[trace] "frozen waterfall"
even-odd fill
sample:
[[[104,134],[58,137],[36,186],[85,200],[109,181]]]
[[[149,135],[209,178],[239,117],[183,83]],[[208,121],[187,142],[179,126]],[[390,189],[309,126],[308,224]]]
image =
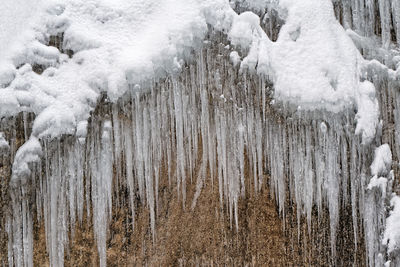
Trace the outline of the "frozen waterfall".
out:
[[[24,34],[14,38],[6,36],[15,47],[0,62],[0,175],[1,180],[0,201],[8,204],[0,208],[0,239],[8,239],[8,258],[0,260],[1,265],[33,267],[34,223],[44,224],[46,246],[51,266],[63,266],[76,226],[91,220],[98,253],[100,266],[106,266],[108,231],[114,207],[126,205],[131,215],[130,227],[135,228],[139,209],[144,208],[149,213],[149,227],[153,242],[157,239],[161,183],[175,190],[183,210],[195,210],[207,180],[218,189],[220,209],[235,230],[239,228],[238,202],[250,190],[257,192],[268,188],[274,197],[283,223],[290,214],[296,217],[299,235],[310,235],[324,218],[328,220],[329,265],[339,265],[340,224],[350,228],[355,252],[363,254],[366,266],[398,266],[400,262],[400,209],[398,179],[400,148],[400,0],[245,0],[241,1],[205,0],[131,1],[81,0],[49,3],[38,0],[37,16],[45,19],[31,18],[32,30],[23,25],[14,26]],[[194,197],[186,194],[189,185],[195,185]],[[347,208],[352,220],[342,222]],[[301,233],[302,219],[307,224],[307,233]]]

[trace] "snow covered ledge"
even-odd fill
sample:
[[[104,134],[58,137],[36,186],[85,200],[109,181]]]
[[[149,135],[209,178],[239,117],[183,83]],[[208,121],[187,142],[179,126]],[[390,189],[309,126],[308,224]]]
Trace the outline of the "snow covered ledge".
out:
[[[225,1],[166,1],[161,4],[157,2],[93,1],[89,3],[78,0],[49,4],[39,1],[35,3],[37,15],[31,19],[33,30],[21,23],[20,30],[25,38],[13,41],[19,49],[2,58],[2,65],[1,116],[9,116],[22,111],[32,111],[38,115],[48,108],[47,114],[53,114],[55,109],[68,116],[67,120],[77,123],[87,119],[100,92],[105,90],[113,102],[128,90],[128,84],[138,84],[181,69],[182,60],[188,59],[191,50],[198,49],[207,32],[207,24],[216,30],[225,32],[242,56],[241,69],[247,69],[269,77],[274,84],[274,97],[277,101],[289,103],[304,110],[327,110],[335,113],[356,107],[358,111],[356,134],[362,134],[364,143],[368,143],[374,137],[379,115],[379,111],[373,86],[363,77],[365,63],[351,40],[335,18],[331,1],[308,0],[304,2],[285,0],[279,2],[280,15],[286,21],[275,43],[270,40],[260,26],[260,19],[255,14],[248,12],[237,15]],[[44,45],[49,36],[64,32],[63,48],[75,51],[74,57],[69,59],[55,49]],[[47,120],[36,121],[36,128],[53,129],[59,136],[63,129],[70,133],[71,129],[52,127]],[[38,62],[49,66],[42,75],[36,75],[29,66]],[[13,40],[11,33],[3,38]],[[50,137],[55,135],[45,130]],[[37,16],[46,18],[38,21]]]

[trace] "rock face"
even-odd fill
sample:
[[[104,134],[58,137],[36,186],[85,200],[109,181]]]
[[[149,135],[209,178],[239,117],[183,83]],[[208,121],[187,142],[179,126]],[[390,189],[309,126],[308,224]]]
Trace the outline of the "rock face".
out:
[[[364,57],[370,60],[362,77],[375,85],[380,114],[380,121],[373,139],[366,143],[362,132],[357,133],[358,111],[352,107],[337,113],[326,109],[306,110],[274,99],[274,86],[268,76],[241,68],[239,54],[232,48],[226,34],[210,30],[202,48],[192,52],[192,62],[176,62],[183,71],[170,73],[166,77],[141,84],[131,84],[126,94],[113,103],[105,92],[98,101],[87,124],[78,124],[75,134],[65,134],[56,138],[32,138],[34,114],[24,112],[13,118],[2,118],[0,128],[0,264],[14,266],[59,266],[188,265],[351,266],[380,266],[390,259],[395,267],[398,251],[387,251],[387,244],[382,242],[391,193],[396,191],[397,166],[391,166],[392,159],[397,162],[400,154],[399,139],[396,132],[400,131],[399,71],[395,72],[396,41],[395,18],[387,20],[387,1],[351,1],[334,1],[336,17],[346,28]],[[274,42],[285,19],[277,15],[274,9],[258,10],[264,30]],[[51,124],[41,123],[43,127],[71,124],[55,115]],[[49,46],[54,46],[63,51],[61,36],[50,38]],[[373,28],[363,25],[378,12],[382,19],[373,21]],[[45,66],[35,65],[33,69],[39,74],[43,73]],[[236,10],[251,8],[242,0]],[[302,34],[297,29],[292,37],[295,43]],[[381,37],[383,49],[372,36]],[[367,12],[369,16],[357,17],[360,12]],[[65,50],[69,57],[74,57],[73,51]],[[379,157],[382,146],[388,151]],[[369,182],[380,179],[383,184]],[[379,165],[376,171],[369,166]]]
[[[198,264],[203,265],[241,265],[245,264],[256,265],[262,264],[281,265],[298,265],[303,263],[302,251],[298,251],[297,239],[291,240],[285,236],[274,203],[264,194],[241,201],[239,209],[242,215],[238,232],[232,228],[228,219],[223,217],[218,202],[218,192],[212,189],[211,184],[199,198],[196,209],[184,211],[174,192],[167,190],[160,192],[160,213],[156,229],[157,234],[154,244],[149,229],[149,213],[140,210],[138,214],[139,219],[133,232],[129,222],[131,218],[124,207],[119,207],[114,209],[113,219],[110,225],[110,236],[107,242],[107,266],[142,265],[156,265],[169,266]],[[98,257],[93,239],[92,227],[82,229],[78,228],[75,235],[70,257],[66,258],[65,266],[99,265]],[[43,250],[35,258],[41,261],[36,264],[43,264]],[[189,196],[193,194],[195,190],[188,190]],[[167,187],[167,182],[163,187]]]

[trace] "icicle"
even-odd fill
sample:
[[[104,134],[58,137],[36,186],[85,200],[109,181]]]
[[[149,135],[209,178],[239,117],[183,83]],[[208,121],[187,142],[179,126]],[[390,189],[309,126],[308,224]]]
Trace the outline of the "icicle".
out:
[[[145,182],[143,161],[143,148],[144,150],[142,138],[143,124],[143,118],[142,120],[143,113],[141,108],[140,97],[139,91],[137,92],[135,98],[135,104],[131,103],[135,108],[131,116],[134,116],[135,128],[134,132],[135,136],[135,146],[136,150],[135,157],[136,165],[135,172],[137,176],[139,192],[140,198],[143,204],[145,202],[144,187]]]
[[[351,8],[350,1],[352,0],[344,0],[342,1],[341,1],[343,13],[343,25],[345,29],[349,29],[352,28],[351,12]]]
[[[22,266],[29,267],[33,266],[33,247],[32,224],[33,224],[29,208],[27,189],[25,185],[19,184],[22,186],[20,187],[13,188],[11,195],[11,202],[13,214],[11,218],[8,219],[8,227],[7,227],[9,239],[9,245],[8,258],[9,264],[13,264],[16,266]]]
[[[184,143],[183,118],[182,113],[184,112],[182,109],[182,94],[180,86],[173,79],[173,90],[174,98],[175,124],[176,128],[175,128],[177,144],[177,159],[176,163],[177,163],[176,173],[178,185],[178,195],[182,194],[182,199],[183,207],[185,206],[186,194],[186,181],[185,168]]]
[[[136,194],[135,196],[136,187],[134,178],[133,173],[133,153],[132,130],[130,126],[130,125],[125,125],[123,130],[124,142],[125,159],[126,163],[126,178],[128,186],[129,192],[130,205],[132,217],[132,226],[134,230],[135,224],[135,212],[136,202],[135,204]]]
[[[335,265],[340,209],[351,204],[355,247],[358,248],[359,233],[364,230],[370,264],[382,263],[376,252],[379,247],[376,229],[381,230],[380,222],[383,217],[375,217],[384,207],[377,189],[366,189],[371,148],[362,146],[359,136],[354,135],[354,115],[351,110],[332,114],[324,110],[312,111],[297,110],[288,103],[268,103],[272,88],[267,87],[267,80],[242,72],[227,60],[231,51],[221,52],[219,48],[205,46],[194,63],[183,69],[183,73],[144,86],[130,85],[130,96],[113,104],[100,102],[100,107],[111,104],[111,116],[94,113],[89,124],[88,136],[77,131],[77,139],[43,140],[45,154],[34,172],[29,167],[40,161],[40,142],[34,137],[17,153],[13,173],[16,178],[12,198],[13,215],[8,217],[9,261],[11,265],[32,266],[32,213],[25,184],[32,175],[39,184],[36,194],[43,211],[43,218],[51,266],[62,266],[68,242],[68,229],[74,230],[77,220],[82,221],[85,198],[88,219],[92,217],[101,266],[106,266],[107,229],[114,203],[120,204],[118,199],[112,199],[112,192],[126,185],[129,192],[129,205],[132,216],[132,227],[135,226],[136,207],[141,205],[148,208],[153,241],[156,241],[156,228],[159,209],[159,191],[164,168],[168,175],[168,183],[171,189],[175,187],[184,208],[189,183],[196,181],[196,189],[191,206],[193,211],[208,178],[218,181],[219,205],[237,231],[239,226],[238,202],[241,197],[264,190],[267,183],[263,173],[268,172],[271,195],[275,196],[284,221],[288,210],[288,198],[295,205],[300,239],[301,220],[305,217],[310,237],[312,235],[313,215],[316,209],[320,220],[326,207],[329,213],[331,260]],[[342,0],[343,20],[346,28],[353,28],[359,33],[370,37],[374,36],[377,6],[373,0]],[[390,45],[390,13],[391,9],[397,37],[399,33],[398,1],[379,0],[383,47]],[[386,106],[394,105],[393,115],[395,131],[400,132],[400,102],[395,85],[388,83],[394,94],[385,101]],[[398,134],[393,136],[394,153],[400,154]],[[29,125],[24,114],[24,132],[29,132]],[[24,155],[24,151],[33,152],[34,161]],[[385,120],[391,120],[391,114],[383,114]],[[375,73],[379,77],[386,86],[386,79]],[[0,153],[3,139],[0,133]],[[369,28],[366,21],[373,23]]]
[[[150,224],[152,233],[153,241],[154,243],[155,239],[155,209],[154,190],[153,166],[152,159],[150,151],[151,151],[151,141],[150,136],[151,138],[149,123],[149,116],[147,106],[143,110],[143,157],[144,159],[145,177],[146,193],[147,203],[150,213]]]
[[[118,186],[121,182],[122,176],[122,160],[121,158],[123,150],[122,144],[121,131],[121,127],[119,119],[118,106],[114,104],[112,106],[112,113],[113,135],[114,144],[113,148],[115,161],[116,177],[116,183]],[[119,194],[117,194],[117,198],[118,198],[119,198]],[[119,203],[118,199],[115,202]]]
[[[375,1],[373,0],[365,0],[365,4],[367,11],[368,16],[365,16],[363,23],[364,27],[368,28],[367,29],[365,33],[366,35],[366,36],[370,37],[374,35],[374,31],[375,31],[374,27],[376,22],[375,21],[375,11],[376,13],[375,6]]]
[[[383,48],[388,49],[391,42],[391,34],[390,30],[391,26],[390,18],[391,20],[390,11],[390,4],[389,0],[378,0],[379,4],[380,15],[381,21],[382,41],[382,44]]]
[[[400,1],[398,0],[393,0],[392,3],[392,9],[393,23],[393,27],[396,34],[397,45],[400,46]]]
[[[6,139],[3,132],[0,132],[0,157],[2,157],[6,155],[10,152],[10,147],[9,143]]]
[[[9,247],[8,256],[9,263],[13,263],[17,266],[33,266],[33,237],[32,232],[33,224],[30,206],[30,187],[33,179],[35,179],[36,173],[34,167],[40,160],[42,152],[41,146],[37,138],[31,137],[16,153],[12,169],[12,175],[10,183],[10,189],[12,214],[7,218],[8,224]]]
[[[158,109],[159,106],[157,102],[159,98],[157,94],[152,91],[152,99],[150,99],[150,105],[151,139],[152,162],[154,178],[155,206],[155,217],[158,213],[159,207],[159,196],[158,192],[160,177],[160,171],[162,159],[161,151],[160,146],[161,148],[160,128],[160,124],[158,116],[160,112]]]
[[[107,231],[108,223],[111,217],[112,200],[111,196],[113,172],[113,165],[112,142],[111,135],[112,127],[110,121],[104,121],[100,136],[96,137],[92,141],[92,154],[93,154],[91,162],[92,168],[91,177],[93,214],[94,232],[97,243],[100,261],[100,266],[106,266],[106,249]]]

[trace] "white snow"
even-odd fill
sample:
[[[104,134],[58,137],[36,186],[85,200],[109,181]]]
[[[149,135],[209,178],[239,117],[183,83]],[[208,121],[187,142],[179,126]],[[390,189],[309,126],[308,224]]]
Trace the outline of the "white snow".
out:
[[[39,138],[48,137],[52,138],[59,137],[63,134],[71,134],[71,135],[75,133],[76,125],[75,119],[73,113],[71,109],[63,103],[58,103],[47,107],[44,111],[39,114],[35,120],[32,131],[32,135],[39,137]]]
[[[371,174],[374,176],[384,175],[388,173],[391,169],[392,160],[392,156],[390,148],[388,144],[385,144],[375,149],[375,154],[373,163],[372,163],[370,168],[371,170]]]
[[[180,68],[179,61],[182,57],[202,40],[207,29],[205,21],[198,4],[194,1],[171,0],[167,1],[86,1],[72,0],[62,2],[51,1],[45,5],[40,5],[34,2],[28,5],[25,1],[9,2],[1,6],[6,14],[15,9],[15,13],[11,14],[16,19],[6,16],[2,20],[4,27],[16,23],[19,28],[13,28],[9,33],[5,32],[0,40],[0,44],[9,44],[4,40],[11,40],[15,32],[29,37],[14,38],[12,47],[24,47],[18,50],[1,50],[7,52],[7,57],[0,57],[0,82],[5,89],[0,89],[0,116],[11,116],[21,111],[32,111],[38,115],[52,105],[64,110],[62,114],[76,117],[64,119],[79,121],[86,120],[94,106],[100,91],[107,91],[109,96],[115,100],[128,90],[128,83],[140,83]],[[44,45],[50,34],[54,35],[64,31],[63,49],[72,49],[76,54],[70,59],[55,48]],[[35,74],[29,65],[38,64],[48,67],[42,75]],[[57,136],[70,128],[62,126],[60,129],[52,128],[56,133],[45,133],[46,135]],[[31,13],[33,17],[41,17],[41,21],[33,23],[29,20],[30,16],[24,17],[31,10],[37,13]],[[27,63],[17,71],[16,67],[22,63]],[[19,23],[18,19],[20,15],[25,18]]]
[[[40,13],[43,9],[43,4],[41,0],[1,0],[0,9],[1,14],[0,19],[0,65],[2,74],[6,68],[8,73],[12,73],[13,71],[12,61],[14,55],[24,52],[26,43],[32,41],[35,37],[35,33],[31,28],[36,26],[37,21],[41,19]],[[7,83],[3,78],[3,73],[0,77],[0,84]]]
[[[390,216],[387,219],[386,223],[386,227],[382,241],[382,243],[387,245],[388,247],[388,253],[390,253],[394,251],[395,250],[400,248],[400,229],[399,225],[400,217],[400,197],[396,196],[393,196],[391,200],[391,205],[394,209],[390,212]]]
[[[184,57],[184,53],[201,41],[207,29],[204,19],[201,15],[199,5],[193,0],[143,1],[139,0],[133,1],[80,1],[76,0],[67,5],[64,14],[68,19],[69,26],[65,31],[65,46],[77,52],[91,49],[90,53],[83,54],[84,60],[93,67],[98,66],[91,63],[92,57],[99,58],[104,69],[104,77],[107,91],[112,99],[116,99],[127,90],[128,83],[133,84],[150,79],[165,72],[173,70],[175,66],[174,61],[176,57]]]
[[[331,1],[325,0],[310,0],[306,1],[282,0],[279,4],[279,10],[285,18],[285,23],[282,27],[277,42],[271,42],[259,26],[259,18],[250,12],[246,12],[234,17],[232,26],[229,36],[234,45],[249,49],[249,53],[242,61],[241,67],[252,71],[257,65],[257,72],[268,76],[274,83],[274,98],[279,101],[289,103],[303,110],[313,110],[317,109],[330,111],[336,113],[357,106],[357,125],[356,134],[361,134],[364,143],[369,143],[375,135],[378,122],[379,112],[378,102],[375,96],[375,89],[373,84],[362,80],[362,73],[366,67],[367,62],[364,60],[344,29],[335,18]]]
[[[241,63],[242,69],[252,70],[257,66],[258,73],[268,75],[274,83],[275,97],[278,101],[288,102],[303,109],[322,109],[339,112],[357,105],[357,133],[361,133],[366,143],[373,139],[379,113],[372,84],[359,81],[363,60],[351,40],[334,17],[331,0],[315,0],[301,1],[283,0],[279,2],[279,9],[286,21],[275,43],[271,42],[261,28],[259,17],[250,11],[237,15],[226,1],[213,1],[184,0],[150,1],[70,0],[28,5],[23,1],[14,2],[8,1],[4,8],[13,5],[14,15],[27,13],[31,9],[37,13],[28,16],[32,23],[17,22],[13,31],[26,33],[12,41],[25,49],[7,52],[9,60],[0,65],[0,83],[7,88],[0,90],[0,116],[10,116],[22,111],[32,111],[38,115],[47,108],[54,105],[64,110],[63,114],[74,117],[64,119],[77,122],[86,120],[94,106],[100,91],[106,91],[112,100],[116,100],[128,90],[128,84],[138,84],[180,70],[182,59],[187,59],[191,50],[200,46],[207,31],[207,23],[216,29],[226,32],[233,45],[241,48],[247,54]],[[75,53],[72,59],[60,53],[56,48],[43,45],[50,36],[64,31],[63,49],[72,49]],[[62,126],[58,130],[53,127],[47,128],[45,135],[54,136],[71,132],[71,128]],[[34,74],[29,65],[40,64],[49,68],[41,75]],[[277,4],[277,1],[249,1],[250,7]],[[11,17],[2,18],[5,26],[15,22]],[[7,32],[0,40],[10,39],[11,32]],[[17,64],[28,63],[16,72]],[[231,59],[238,63],[236,53]]]
[[[237,51],[232,51],[230,54],[230,59],[233,65],[236,66],[241,62],[240,56],[239,55]]]
[[[367,188],[370,190],[376,187],[381,189],[383,197],[384,195],[385,197],[386,193],[387,180],[388,179],[384,177],[380,177],[378,178],[377,176],[373,176],[370,181]]]
[[[286,0],[279,3],[288,10],[286,21],[282,27],[277,41],[274,45],[271,53],[274,76],[275,97],[286,99],[297,102],[303,107],[308,104],[309,108],[324,108],[338,112],[352,105],[355,101],[355,96],[359,90],[359,72],[361,57],[358,51],[339,23],[335,20],[331,1],[321,0],[298,1]]]
[[[30,168],[29,168],[28,164],[41,161],[40,160],[42,153],[41,146],[38,139],[32,136],[26,143],[24,143],[16,153],[12,169],[12,176],[14,184],[18,179],[23,181],[30,176],[31,172]]]
[[[387,222],[386,223],[387,209],[387,202],[392,192],[392,188],[394,177],[394,173],[391,169],[392,161],[392,156],[390,148],[388,144],[383,144],[375,149],[374,159],[370,167],[372,177],[369,182],[365,192],[364,207],[364,226],[366,249],[368,260],[370,266],[382,266],[385,258],[384,253],[385,248],[382,245],[382,238]]]
[[[241,14],[235,18],[232,25],[230,30],[229,35],[231,42],[234,46],[239,46],[246,49],[252,45],[254,39],[260,38],[259,30],[260,19],[257,15],[252,12],[247,11]]]
[[[87,134],[87,128],[88,122],[86,121],[82,121],[78,123],[77,128],[76,134],[78,138],[85,138]]]

